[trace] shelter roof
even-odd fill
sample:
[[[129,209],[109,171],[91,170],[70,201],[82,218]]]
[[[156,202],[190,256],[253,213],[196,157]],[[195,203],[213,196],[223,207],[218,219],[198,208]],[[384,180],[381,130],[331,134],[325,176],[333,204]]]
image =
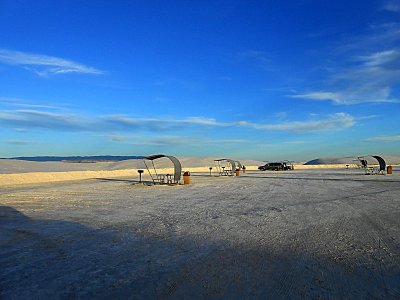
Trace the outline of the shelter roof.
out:
[[[182,167],[180,162],[177,158],[173,156],[160,154],[156,154],[156,155],[145,156],[141,157],[141,159],[148,160],[152,161],[152,162],[154,169],[155,169],[153,161],[154,160],[161,158],[167,158],[171,160],[174,166],[174,182],[178,183],[181,177]]]
[[[158,154],[154,155],[146,156],[141,157],[144,159],[150,160],[154,160],[165,157],[168,157],[168,155]]]

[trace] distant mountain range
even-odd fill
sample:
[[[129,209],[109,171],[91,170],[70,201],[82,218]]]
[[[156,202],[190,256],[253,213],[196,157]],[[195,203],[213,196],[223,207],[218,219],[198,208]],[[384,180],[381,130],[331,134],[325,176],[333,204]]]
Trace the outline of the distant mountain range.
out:
[[[52,162],[50,161],[57,162],[61,161],[66,162],[90,162],[113,161],[120,161],[132,159],[139,159],[143,157],[141,156],[116,156],[107,155],[103,156],[68,156],[64,157],[60,156],[47,156],[25,157],[2,158],[0,158],[1,159],[25,160],[25,161],[48,162]]]

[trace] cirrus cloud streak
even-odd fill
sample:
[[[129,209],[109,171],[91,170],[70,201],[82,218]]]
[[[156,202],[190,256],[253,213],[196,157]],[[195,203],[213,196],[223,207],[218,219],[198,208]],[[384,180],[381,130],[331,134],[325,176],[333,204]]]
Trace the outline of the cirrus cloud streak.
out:
[[[336,104],[345,105],[349,105],[372,102],[379,103],[396,103],[400,102],[400,96],[395,92],[400,85],[400,50],[399,46],[400,36],[400,23],[391,23],[373,27],[372,32],[368,35],[356,38],[348,44],[345,43],[337,47],[335,52],[331,54],[330,61],[335,61],[335,66],[324,66],[324,69],[328,69],[330,73],[321,84],[321,88],[302,92],[297,92],[288,96],[292,98],[304,99],[318,101],[330,101]]]
[[[373,137],[366,139],[366,141],[371,142],[400,142],[400,135],[395,135],[391,136],[383,136]]]
[[[4,64],[14,65],[22,67],[35,73],[40,76],[47,76],[51,74],[59,74],[76,73],[85,74],[100,75],[104,74],[104,71],[70,60],[62,58],[38,54],[29,53],[12,50],[4,49],[0,49],[0,62]]]
[[[303,121],[283,122],[273,124],[259,123],[247,121],[221,122],[212,118],[194,117],[189,117],[180,119],[168,118],[142,118],[123,115],[110,115],[94,117],[77,114],[53,112],[38,110],[0,110],[0,125],[15,128],[37,128],[50,130],[73,131],[101,132],[124,131],[170,132],[190,127],[213,128],[217,127],[222,128],[243,128],[266,131],[278,131],[298,133],[317,132],[321,132],[331,130],[338,130],[351,127],[356,123],[356,119],[352,116],[346,113],[336,113],[329,115],[324,118]]]

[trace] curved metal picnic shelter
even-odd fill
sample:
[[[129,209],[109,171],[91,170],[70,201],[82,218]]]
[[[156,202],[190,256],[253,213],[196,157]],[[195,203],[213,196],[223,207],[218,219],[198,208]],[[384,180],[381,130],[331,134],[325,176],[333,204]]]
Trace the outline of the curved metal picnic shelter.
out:
[[[376,159],[379,163],[380,167],[380,169],[379,171],[381,172],[385,171],[386,167],[386,163],[384,159],[382,157],[375,155],[371,156]]]
[[[214,160],[215,164],[216,164],[217,170],[220,175],[232,175],[236,168],[236,164],[234,160],[230,159],[222,158],[223,159],[218,159]],[[230,164],[230,169],[225,169],[224,163],[227,163],[229,166]]]
[[[173,163],[174,167],[174,173],[170,183],[175,183],[175,184],[179,182],[181,178],[182,168],[180,161],[175,157],[174,156],[159,154],[155,154],[157,155],[143,156],[139,158],[144,160],[143,161],[149,174],[153,181],[154,182],[159,181],[157,182],[161,182],[161,178],[164,183],[164,177],[161,177],[162,175],[158,174],[157,169],[154,163],[155,160],[163,158],[168,158]],[[148,165],[149,164],[145,161],[149,161],[154,171],[155,177],[152,174]]]
[[[365,169],[366,173],[366,174],[370,174],[377,173],[383,174],[386,169],[386,163],[384,159],[380,156],[376,155],[368,155],[364,156],[360,156],[356,158],[361,162],[361,167]],[[369,158],[367,157],[371,158],[371,157],[378,161],[379,165],[379,170],[375,170],[373,167],[369,167],[368,164],[368,160],[365,158]]]

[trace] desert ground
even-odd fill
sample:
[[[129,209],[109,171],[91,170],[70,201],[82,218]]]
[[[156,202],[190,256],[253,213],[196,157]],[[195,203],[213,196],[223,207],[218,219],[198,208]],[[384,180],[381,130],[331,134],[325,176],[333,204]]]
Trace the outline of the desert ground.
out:
[[[0,188],[0,299],[67,299],[76,298],[91,299],[183,299],[191,298],[224,299],[272,299],[276,298],[291,299],[303,298],[322,299],[358,299],[363,298],[400,299],[400,169],[396,166],[392,175],[365,175],[361,169],[316,169],[273,172],[250,171],[238,177],[218,177],[192,171],[191,185],[167,186],[152,186],[137,184],[137,176],[113,177],[101,176],[97,178],[32,184],[5,185]]]

